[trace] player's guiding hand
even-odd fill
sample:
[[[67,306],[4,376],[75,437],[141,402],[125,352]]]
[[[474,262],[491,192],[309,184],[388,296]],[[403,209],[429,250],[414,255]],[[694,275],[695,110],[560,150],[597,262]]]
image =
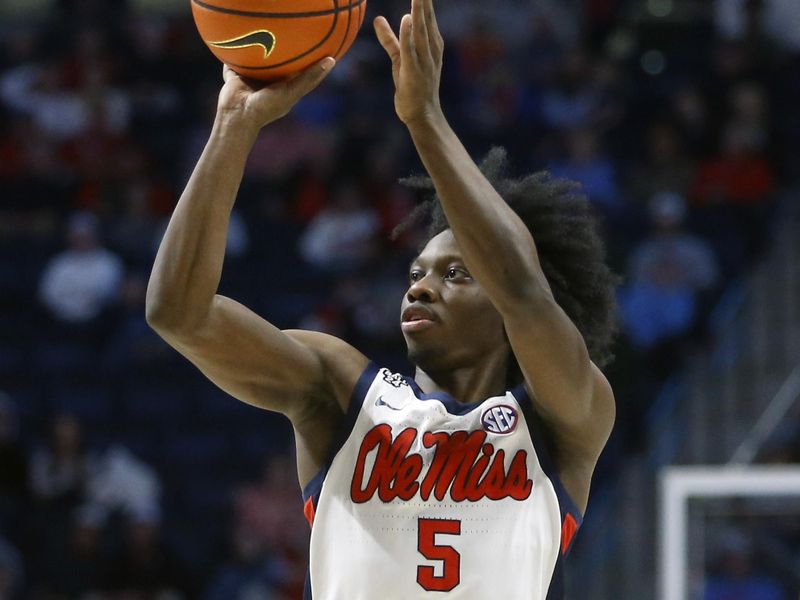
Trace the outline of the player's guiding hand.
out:
[[[219,95],[217,110],[218,118],[233,119],[241,125],[258,131],[265,125],[286,115],[300,99],[319,85],[336,63],[334,58],[327,57],[289,79],[270,84],[266,84],[242,77],[225,64],[223,71],[224,84]]]
[[[439,96],[443,51],[443,40],[438,28],[433,8],[433,0],[412,0],[410,14],[405,14],[401,20],[398,39],[385,18],[381,16],[376,18],[373,24],[379,41],[391,59],[393,76],[395,87],[395,107],[398,117],[408,126],[438,118],[442,115]]]

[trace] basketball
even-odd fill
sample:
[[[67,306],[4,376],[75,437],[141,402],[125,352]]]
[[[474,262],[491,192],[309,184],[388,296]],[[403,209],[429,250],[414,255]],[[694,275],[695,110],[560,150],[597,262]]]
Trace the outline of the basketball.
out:
[[[193,16],[200,35],[213,54],[241,75],[260,80],[271,81],[283,79],[329,56],[339,59],[351,46],[364,19],[367,0],[191,0]]]

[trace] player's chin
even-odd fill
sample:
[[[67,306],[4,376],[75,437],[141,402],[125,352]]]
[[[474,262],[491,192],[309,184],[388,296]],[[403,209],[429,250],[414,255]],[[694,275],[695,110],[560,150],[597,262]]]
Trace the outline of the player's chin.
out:
[[[421,343],[415,340],[407,341],[407,357],[410,362],[425,371],[434,371],[440,368],[444,355],[444,349],[439,345]]]

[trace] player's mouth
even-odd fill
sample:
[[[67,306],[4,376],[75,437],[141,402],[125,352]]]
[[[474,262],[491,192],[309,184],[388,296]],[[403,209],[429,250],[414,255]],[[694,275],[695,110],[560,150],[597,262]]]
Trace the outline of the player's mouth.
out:
[[[402,331],[408,333],[421,331],[426,329],[434,325],[434,321],[429,319],[414,319],[416,320],[402,321],[401,326]]]
[[[401,328],[403,332],[416,332],[424,330],[434,325],[436,318],[433,312],[429,309],[420,305],[418,306],[411,306],[405,309],[402,314]]]

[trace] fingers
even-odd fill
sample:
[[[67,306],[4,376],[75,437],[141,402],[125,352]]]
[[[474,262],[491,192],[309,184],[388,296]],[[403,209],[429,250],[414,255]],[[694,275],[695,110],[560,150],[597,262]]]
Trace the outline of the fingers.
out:
[[[426,71],[430,68],[434,70],[439,69],[443,52],[443,40],[438,28],[433,8],[433,0],[411,0],[411,13],[404,15],[401,21],[398,36],[395,35],[385,18],[379,15],[373,22],[374,28],[379,42],[389,55],[396,70],[401,63],[418,68],[422,67]]]
[[[444,46],[442,37],[437,22],[433,5],[433,0],[422,0],[424,14],[431,51],[434,58],[441,58]]]
[[[375,30],[377,39],[381,45],[386,51],[393,63],[400,58],[400,44],[398,39],[395,35],[386,19],[382,15],[373,20],[373,25]]]
[[[223,63],[223,79],[226,83],[230,80],[239,76],[234,72],[228,65]]]
[[[285,83],[291,96],[296,100],[304,96],[317,87],[337,63],[333,57],[327,57],[313,65]]]
[[[427,64],[432,60],[432,55],[423,4],[422,0],[412,0],[411,7],[412,33],[412,37],[417,55],[422,64]]]
[[[412,20],[412,15],[406,14],[401,18],[400,29],[400,34],[399,38],[400,44],[401,59],[405,65],[419,67],[419,59],[415,48],[413,35],[412,31],[413,27]]]
[[[237,81],[246,88],[252,91],[256,91],[262,88],[266,85],[263,81],[256,80],[240,74],[224,63],[223,70],[223,79],[226,84],[230,81]]]

